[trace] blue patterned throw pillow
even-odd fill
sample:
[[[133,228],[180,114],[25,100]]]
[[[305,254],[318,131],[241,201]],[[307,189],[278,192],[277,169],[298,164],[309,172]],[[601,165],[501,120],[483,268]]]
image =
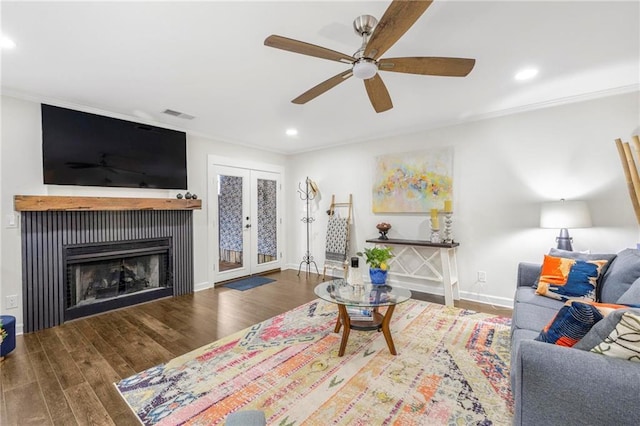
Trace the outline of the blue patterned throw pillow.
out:
[[[555,344],[561,346],[572,347],[586,335],[594,325],[604,318],[608,314],[619,308],[626,308],[626,305],[606,304],[587,301],[570,300],[559,310],[554,319],[549,322],[543,329],[540,334],[535,340]]]
[[[581,299],[595,301],[597,282],[603,268],[609,262],[605,259],[584,261],[582,260],[563,258],[545,255],[536,291],[536,294],[560,300],[566,301],[570,299]]]

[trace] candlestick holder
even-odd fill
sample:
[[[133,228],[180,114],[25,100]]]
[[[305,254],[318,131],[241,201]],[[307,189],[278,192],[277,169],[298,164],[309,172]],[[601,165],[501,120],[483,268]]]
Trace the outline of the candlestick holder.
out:
[[[436,222],[436,226],[434,227],[434,221],[432,218],[431,222],[430,231],[431,229],[430,239],[429,239],[431,243],[440,243],[441,241],[441,237],[439,227],[437,227],[437,219],[435,222]]]
[[[441,243],[441,239],[440,230],[438,229],[431,228],[430,242],[433,243]]]
[[[452,224],[453,220],[452,219],[453,212],[451,211],[446,211],[445,213],[445,217],[444,221],[445,225],[444,230],[444,242],[447,243],[453,243]]]

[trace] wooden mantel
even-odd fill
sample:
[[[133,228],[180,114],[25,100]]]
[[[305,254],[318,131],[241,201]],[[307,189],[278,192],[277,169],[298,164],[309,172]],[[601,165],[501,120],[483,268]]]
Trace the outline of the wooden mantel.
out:
[[[16,195],[14,198],[14,209],[17,211],[100,211],[145,210],[194,210],[202,208],[202,201],[198,199],[142,198],[102,197],[51,196],[27,195]]]

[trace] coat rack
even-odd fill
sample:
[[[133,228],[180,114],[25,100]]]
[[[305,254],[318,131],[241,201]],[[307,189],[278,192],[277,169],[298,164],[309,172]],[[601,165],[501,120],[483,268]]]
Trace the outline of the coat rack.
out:
[[[306,224],[306,252],[299,266],[298,275],[299,276],[301,271],[302,265],[306,265],[306,273],[308,278],[310,271],[310,265],[313,264],[316,270],[316,274],[319,275],[317,264],[313,259],[313,257],[310,252],[310,224],[316,220],[310,216],[310,201],[314,199],[318,192],[317,185],[307,177],[305,181],[304,189],[301,183],[298,184],[298,192],[301,200],[305,201],[306,205],[306,215],[300,220]]]

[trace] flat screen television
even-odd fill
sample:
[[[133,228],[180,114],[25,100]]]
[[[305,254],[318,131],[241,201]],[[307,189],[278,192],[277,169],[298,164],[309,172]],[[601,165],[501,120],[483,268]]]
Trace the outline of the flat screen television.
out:
[[[49,105],[42,104],[43,170],[45,184],[172,189],[187,189],[186,133],[182,132],[98,115]]]

